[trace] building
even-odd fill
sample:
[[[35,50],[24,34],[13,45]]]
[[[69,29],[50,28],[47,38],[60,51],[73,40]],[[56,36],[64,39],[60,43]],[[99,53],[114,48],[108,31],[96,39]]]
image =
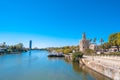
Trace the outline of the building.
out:
[[[30,40],[29,43],[29,48],[31,51],[32,47],[32,40]]]
[[[111,49],[110,47],[108,51],[111,52],[118,52],[118,50],[117,46],[111,46]],[[120,51],[120,47],[119,45],[119,49]]]
[[[89,42],[91,41],[86,38],[86,34],[84,32],[82,35],[82,39],[80,41],[79,47],[79,51],[83,52],[87,49],[97,50],[98,48],[98,46],[96,44],[92,43]]]
[[[90,41],[86,39],[86,34],[84,32],[82,35],[82,38],[79,45],[79,51],[83,52],[87,49],[89,49]]]
[[[90,43],[89,48],[90,49],[94,50],[98,50],[98,46],[94,43]]]

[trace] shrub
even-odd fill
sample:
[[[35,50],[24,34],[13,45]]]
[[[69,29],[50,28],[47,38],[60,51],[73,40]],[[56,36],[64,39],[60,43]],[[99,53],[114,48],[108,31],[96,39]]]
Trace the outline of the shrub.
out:
[[[64,49],[63,53],[65,54],[72,53],[72,50],[68,49]]]
[[[120,52],[111,52],[107,55],[117,56],[120,56]]]
[[[84,54],[89,55],[91,55],[95,53],[95,51],[91,49],[86,49],[84,53]]]
[[[73,53],[72,56],[73,61],[75,61],[75,62],[79,60],[79,58],[82,58],[83,57],[83,53],[79,52],[75,52],[77,53]]]

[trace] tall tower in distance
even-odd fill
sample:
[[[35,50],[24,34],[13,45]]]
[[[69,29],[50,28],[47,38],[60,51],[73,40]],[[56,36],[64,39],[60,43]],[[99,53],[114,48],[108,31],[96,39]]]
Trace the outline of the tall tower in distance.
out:
[[[29,50],[33,49],[32,48],[32,40],[30,40],[29,43]]]

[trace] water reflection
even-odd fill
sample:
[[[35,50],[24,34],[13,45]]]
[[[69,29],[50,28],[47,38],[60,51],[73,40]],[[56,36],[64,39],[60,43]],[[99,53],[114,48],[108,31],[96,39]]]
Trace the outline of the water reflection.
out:
[[[29,52],[28,64],[29,67],[31,64],[31,49]]]
[[[29,56],[31,56],[31,50],[29,50]]]
[[[95,78],[95,80],[112,80],[108,78],[92,70],[84,65],[80,65],[79,63],[74,63],[71,61],[67,59],[64,59],[66,63],[72,64],[73,69],[76,73],[81,74],[82,74],[82,78],[84,78],[81,80],[88,80],[88,77],[87,79],[88,74],[89,74]]]
[[[64,58],[64,61],[69,64],[72,64],[72,61],[68,59]]]
[[[53,61],[59,60],[63,60],[65,58],[61,58],[53,57],[55,58],[49,57],[48,56],[48,60]]]
[[[47,55],[50,54],[46,51],[33,50],[30,52],[25,52],[21,54],[15,54],[0,56],[0,80],[110,80],[106,78],[105,78],[99,74],[89,69],[84,66],[78,65],[80,64],[73,63],[69,60],[64,60],[64,58],[48,58]]]

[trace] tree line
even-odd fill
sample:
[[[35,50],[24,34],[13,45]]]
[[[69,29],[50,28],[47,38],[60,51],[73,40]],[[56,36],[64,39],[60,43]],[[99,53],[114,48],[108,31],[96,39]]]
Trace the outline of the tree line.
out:
[[[109,36],[108,41],[109,42],[106,42],[100,46],[104,49],[108,49],[112,47],[113,46],[115,46],[119,52],[120,44],[120,32],[117,33],[114,33]]]
[[[120,42],[120,32],[117,33],[114,33],[109,35],[107,43],[106,41],[105,43],[103,38],[100,38],[99,43],[100,41],[100,45],[98,46],[98,50],[104,49],[102,50],[109,49],[113,46],[116,46],[119,52]],[[74,51],[77,52],[79,52],[79,46],[78,45],[76,46],[70,46],[58,47],[54,47],[46,49],[49,51],[53,51],[53,50],[57,52],[63,52],[64,54],[71,53]],[[89,49],[88,49],[84,52],[86,53],[90,53],[88,54],[92,53],[95,53],[96,51]],[[97,40],[95,37],[92,41],[92,39],[89,40],[91,44],[93,42],[95,45]]]
[[[6,45],[6,43],[4,41],[2,45],[0,45],[1,51],[1,53],[7,53],[20,52],[26,51],[28,50],[24,47],[23,43],[19,43],[14,45]]]

